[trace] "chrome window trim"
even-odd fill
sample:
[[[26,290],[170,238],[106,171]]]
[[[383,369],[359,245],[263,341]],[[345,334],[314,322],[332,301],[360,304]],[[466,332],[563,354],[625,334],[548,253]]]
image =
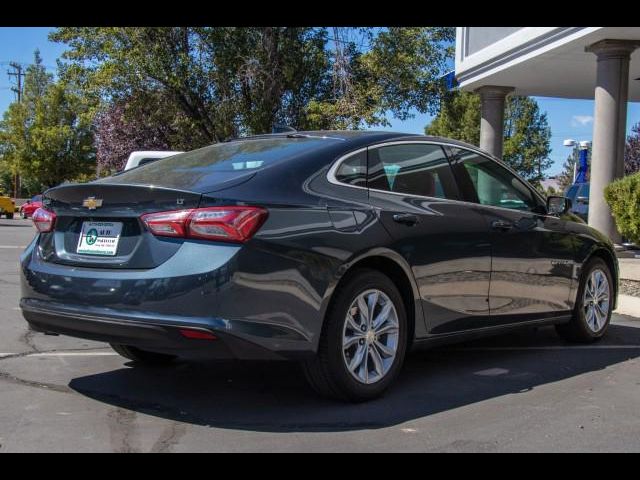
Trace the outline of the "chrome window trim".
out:
[[[348,184],[340,181],[336,178],[336,173],[340,166],[345,161],[349,158],[362,152],[368,150],[368,147],[364,147],[348,153],[342,156],[337,160],[336,160],[327,173],[327,179],[330,183],[341,186],[365,190],[370,190],[366,187],[363,187],[355,185]]]
[[[463,146],[454,143],[423,140],[403,140],[380,143],[357,149],[338,158],[333,164],[327,173],[327,179],[330,183],[341,186],[386,194],[430,200],[452,202],[485,208],[496,209],[500,211],[517,212],[527,213],[532,215],[556,218],[559,217],[553,215],[536,213],[529,210],[520,210],[483,204],[461,200],[402,193],[352,185],[338,181],[335,174],[341,163],[353,155],[372,149],[388,146],[407,144],[420,144],[437,145],[443,147],[447,146],[470,151],[482,156],[496,163],[506,169],[520,181],[535,196],[542,200],[541,195],[534,189],[530,188],[526,181],[521,180],[516,172],[511,168],[498,159],[494,158],[489,154],[484,152],[478,148]],[[445,150],[445,156],[450,157]]]

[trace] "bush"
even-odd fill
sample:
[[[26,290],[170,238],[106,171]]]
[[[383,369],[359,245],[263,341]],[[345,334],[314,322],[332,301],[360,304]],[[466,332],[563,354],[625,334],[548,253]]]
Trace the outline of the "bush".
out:
[[[605,198],[611,209],[617,225],[617,227],[622,236],[628,239],[633,243],[640,244],[640,172],[615,181],[608,185],[605,189]]]

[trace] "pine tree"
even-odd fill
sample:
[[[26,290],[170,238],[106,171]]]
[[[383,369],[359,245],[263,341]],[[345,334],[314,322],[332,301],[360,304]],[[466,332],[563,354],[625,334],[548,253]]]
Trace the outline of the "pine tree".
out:
[[[512,96],[508,98],[505,114],[503,161],[513,168],[526,179],[536,184],[544,178],[544,172],[553,164],[549,156],[551,151],[550,144],[551,134],[546,114],[541,112],[536,101],[530,97]],[[452,138],[478,145],[480,137],[480,98],[478,94],[462,91],[455,91],[444,94],[439,114],[425,129],[426,134]]]
[[[430,135],[446,137],[464,141],[471,144],[478,145],[480,138],[480,99],[479,95],[473,93],[461,91],[455,91],[444,93],[440,111],[436,117],[425,129],[426,134]]]
[[[551,152],[550,143],[551,132],[548,123],[546,113],[541,113],[536,101],[532,98],[520,96],[514,96],[509,98],[506,109],[505,118],[503,161],[508,164],[522,176],[536,186],[544,177],[544,173],[554,162],[548,157]]]

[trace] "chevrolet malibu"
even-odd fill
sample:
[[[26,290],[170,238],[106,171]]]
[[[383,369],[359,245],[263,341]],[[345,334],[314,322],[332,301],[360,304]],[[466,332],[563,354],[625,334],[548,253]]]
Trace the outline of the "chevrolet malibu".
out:
[[[571,202],[562,197],[545,198],[504,164],[474,146],[448,139],[383,132],[322,131],[254,136],[221,143],[164,159],[90,183],[65,185],[48,190],[33,218],[38,234],[21,256],[21,309],[32,330],[109,342],[115,351],[136,364],[167,364],[178,358],[290,359],[300,363],[311,385],[321,394],[351,401],[363,401],[381,395],[397,377],[409,350],[506,332],[523,327],[552,325],[567,342],[593,342],[605,335],[617,297],[618,266],[611,241],[570,213]]]

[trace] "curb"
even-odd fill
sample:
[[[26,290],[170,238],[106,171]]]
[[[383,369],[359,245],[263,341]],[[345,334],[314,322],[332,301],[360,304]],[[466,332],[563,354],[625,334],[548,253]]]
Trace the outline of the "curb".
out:
[[[618,294],[618,302],[616,310],[613,312],[620,314],[636,317],[640,317],[640,297],[635,297],[630,295]]]

